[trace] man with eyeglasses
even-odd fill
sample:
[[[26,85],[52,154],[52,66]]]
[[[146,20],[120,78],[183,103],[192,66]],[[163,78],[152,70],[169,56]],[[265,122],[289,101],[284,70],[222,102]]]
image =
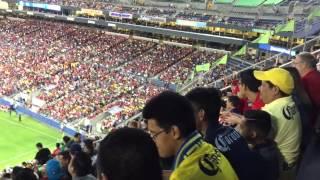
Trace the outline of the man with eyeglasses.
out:
[[[160,94],[151,99],[145,106],[143,110],[143,116],[146,120],[149,133],[156,143],[160,157],[165,158],[175,156],[170,180],[193,180],[197,179],[202,180],[237,180],[238,178],[232,167],[227,160],[219,150],[204,141],[200,133],[196,129],[195,115],[192,107],[189,101],[184,97],[176,93],[167,91]]]

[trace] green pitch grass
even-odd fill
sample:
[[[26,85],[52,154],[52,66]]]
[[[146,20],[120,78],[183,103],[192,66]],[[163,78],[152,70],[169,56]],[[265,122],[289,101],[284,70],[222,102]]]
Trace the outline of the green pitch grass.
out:
[[[20,165],[24,161],[33,160],[37,150],[35,146],[36,142],[41,142],[45,147],[49,147],[50,151],[54,150],[55,144],[57,142],[61,142],[62,138],[62,133],[57,130],[39,122],[27,116],[22,116],[22,120],[20,123],[17,115],[13,111],[11,118],[8,112],[0,111],[0,171],[5,168],[11,166]]]

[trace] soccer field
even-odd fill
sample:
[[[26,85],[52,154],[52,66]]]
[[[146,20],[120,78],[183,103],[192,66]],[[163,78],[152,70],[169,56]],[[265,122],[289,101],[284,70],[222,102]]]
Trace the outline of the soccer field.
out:
[[[41,142],[44,146],[49,148],[52,152],[56,142],[61,142],[62,138],[62,133],[55,129],[45,125],[31,118],[26,116],[22,116],[22,120],[23,121],[19,122],[18,117],[13,111],[11,118],[8,112],[0,111],[0,170],[6,167],[11,166],[18,165],[24,161],[33,159],[37,150],[35,146],[36,142]]]

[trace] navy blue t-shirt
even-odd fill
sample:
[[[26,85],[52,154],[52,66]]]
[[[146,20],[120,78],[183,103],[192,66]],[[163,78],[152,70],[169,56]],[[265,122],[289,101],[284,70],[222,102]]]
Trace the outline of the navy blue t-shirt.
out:
[[[240,180],[267,180],[268,169],[266,166],[265,160],[257,153],[252,151],[245,140],[234,128],[221,126],[217,128],[213,128],[209,126],[206,133],[205,140],[209,143],[213,145],[220,150],[229,161],[232,166],[237,174]]]

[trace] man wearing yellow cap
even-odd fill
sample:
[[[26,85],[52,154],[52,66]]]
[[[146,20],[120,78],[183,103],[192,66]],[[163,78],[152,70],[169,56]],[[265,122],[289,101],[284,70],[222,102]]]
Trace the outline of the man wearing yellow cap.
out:
[[[289,72],[281,68],[274,68],[267,71],[254,71],[254,75],[257,79],[262,81],[260,88],[261,97],[262,101],[267,105],[261,109],[268,112],[271,114],[273,121],[273,134],[274,138],[277,143],[280,150],[286,162],[284,169],[285,171],[290,170],[294,167],[299,155],[299,150],[301,138],[301,127],[300,116],[295,104],[291,96],[292,92],[294,88],[294,81],[292,77]]]

